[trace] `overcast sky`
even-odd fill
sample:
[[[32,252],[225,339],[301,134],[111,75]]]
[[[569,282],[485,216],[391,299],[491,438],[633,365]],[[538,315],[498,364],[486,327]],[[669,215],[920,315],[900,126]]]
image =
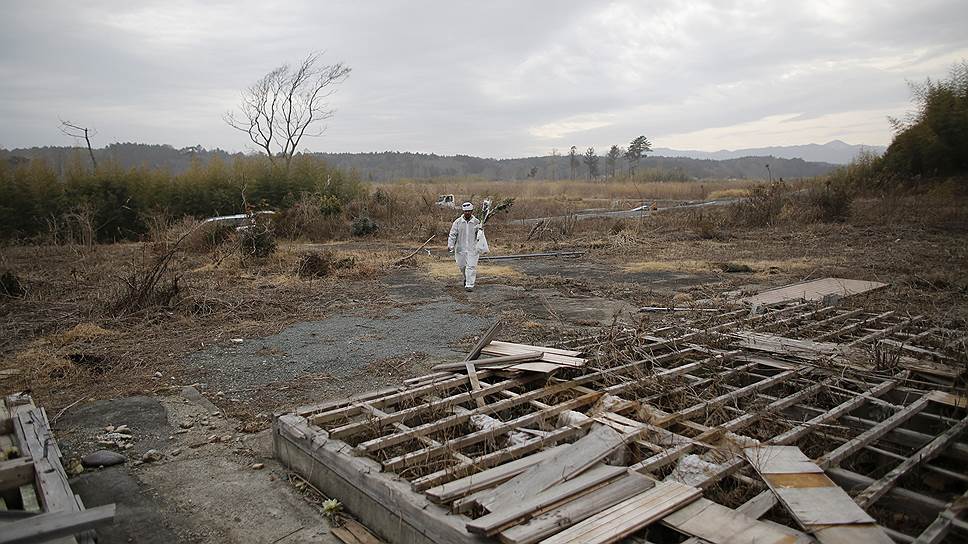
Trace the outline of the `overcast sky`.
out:
[[[251,151],[246,136],[226,126],[221,115],[238,103],[239,91],[279,64],[297,62],[313,50],[326,50],[324,60],[345,62],[354,70],[330,102],[337,110],[324,137],[304,141],[300,147],[316,151],[414,151],[502,157],[548,154],[552,148],[622,145],[642,133],[658,147],[711,150],[843,140],[855,144],[888,144],[892,136],[887,116],[903,114],[910,105],[906,81],[946,75],[952,63],[968,57],[968,0],[681,1],[317,1],[35,1],[5,1],[0,12],[0,148],[74,143],[58,131],[59,118],[97,128],[96,145],[128,141]]]

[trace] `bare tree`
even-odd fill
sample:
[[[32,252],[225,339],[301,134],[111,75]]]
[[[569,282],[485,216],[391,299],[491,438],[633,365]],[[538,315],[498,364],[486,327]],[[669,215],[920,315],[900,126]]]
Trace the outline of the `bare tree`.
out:
[[[253,143],[268,155],[270,161],[275,166],[277,158],[282,158],[287,171],[300,142],[304,136],[316,137],[322,135],[327,128],[321,122],[332,117],[335,112],[325,100],[336,91],[336,86],[347,78],[351,69],[342,63],[323,65],[320,61],[321,53],[311,53],[298,67],[293,68],[286,64],[271,71],[242,93],[239,113],[231,111],[225,114],[224,119],[230,126],[247,134]]]
[[[553,181],[557,181],[558,158],[561,156],[557,148],[552,148],[551,159],[552,177]]]
[[[93,151],[90,137],[96,135],[96,131],[87,127],[82,127],[78,125],[74,124],[69,121],[61,120],[61,125],[60,129],[62,133],[77,139],[82,138],[85,140],[86,144],[94,170],[96,170],[97,166],[96,160]]]

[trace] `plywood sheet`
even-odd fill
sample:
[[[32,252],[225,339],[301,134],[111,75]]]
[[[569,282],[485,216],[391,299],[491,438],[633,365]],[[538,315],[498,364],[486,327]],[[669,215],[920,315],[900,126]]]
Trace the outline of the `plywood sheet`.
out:
[[[744,454],[757,471],[764,475],[773,474],[819,473],[824,471],[802,453],[800,449],[794,446],[764,446],[744,449]]]
[[[740,301],[753,306],[777,304],[784,302],[804,300],[811,301],[822,301],[826,296],[835,295],[843,297],[857,294],[884,287],[888,284],[874,281],[857,280],[838,278],[824,278],[800,283],[762,292],[756,295],[740,299]]]

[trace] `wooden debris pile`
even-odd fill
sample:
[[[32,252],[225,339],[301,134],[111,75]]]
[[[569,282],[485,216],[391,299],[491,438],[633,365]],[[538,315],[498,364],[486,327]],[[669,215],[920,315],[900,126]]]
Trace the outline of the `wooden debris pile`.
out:
[[[303,409],[275,418],[274,443],[278,458],[330,494],[341,499],[374,530],[392,542],[617,542],[629,537],[655,544],[838,542],[864,543],[968,541],[968,524],[960,507],[968,493],[968,399],[964,395],[964,373],[968,359],[965,331],[946,328],[921,317],[826,304],[821,300],[707,314],[661,326],[579,339],[552,348],[495,341],[496,327],[484,335],[466,359],[395,387]],[[584,356],[595,356],[595,366],[585,364]]]
[[[59,542],[94,542],[93,528],[114,522],[115,504],[86,509],[80,498],[72,492],[61,460],[61,453],[52,434],[46,411],[34,405],[28,394],[8,395],[0,406],[0,515],[0,543],[15,542],[47,542],[55,539]]]

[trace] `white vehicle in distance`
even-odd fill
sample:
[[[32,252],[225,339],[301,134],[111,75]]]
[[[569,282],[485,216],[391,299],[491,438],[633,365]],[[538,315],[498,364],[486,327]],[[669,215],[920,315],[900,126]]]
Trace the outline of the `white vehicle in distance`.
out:
[[[255,226],[259,217],[266,216],[265,219],[271,219],[269,218],[277,212],[269,210],[263,211],[256,211],[249,214],[244,213],[232,215],[211,217],[204,220],[201,225],[223,225],[234,226],[237,231],[247,230]]]

